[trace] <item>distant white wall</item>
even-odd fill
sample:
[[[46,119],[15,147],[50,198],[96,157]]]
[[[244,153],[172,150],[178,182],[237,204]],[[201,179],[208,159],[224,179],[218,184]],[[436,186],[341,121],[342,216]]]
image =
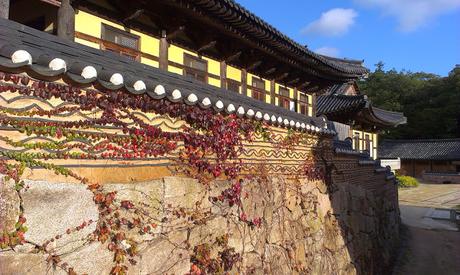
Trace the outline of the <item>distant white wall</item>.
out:
[[[396,158],[398,159],[382,159],[380,160],[382,168],[383,167],[391,166],[390,167],[392,172],[393,171],[401,169],[401,162],[400,158]]]

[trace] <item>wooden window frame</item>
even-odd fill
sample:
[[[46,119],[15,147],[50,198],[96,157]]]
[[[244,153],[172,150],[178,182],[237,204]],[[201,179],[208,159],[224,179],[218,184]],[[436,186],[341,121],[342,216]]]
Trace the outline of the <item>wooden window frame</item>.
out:
[[[361,140],[360,135],[361,137],[360,133],[355,132],[354,134],[353,132],[353,136],[354,144],[355,145],[353,149],[357,151],[358,151],[362,150],[360,148],[362,138]]]
[[[266,102],[266,96],[267,92],[265,89],[265,82],[263,79],[255,77],[252,77],[251,89],[252,93],[252,98],[253,98],[260,101]],[[263,83],[264,88],[262,89],[256,86],[256,82],[259,81],[261,82],[259,83]],[[258,96],[255,96],[256,95]]]
[[[208,61],[200,57],[194,56],[190,54],[186,53],[184,53],[183,71],[183,75],[188,75],[199,81],[201,81],[194,75],[198,73],[200,74],[204,74],[204,82],[208,84],[208,77],[209,79],[208,70]],[[192,60],[204,63],[205,67],[205,70],[203,71],[200,70],[186,65],[187,61],[185,60]],[[187,71],[191,72],[192,73],[187,73]]]
[[[290,92],[288,88],[280,86],[278,92],[278,105],[283,108],[289,110],[291,110],[291,102],[293,102],[293,101],[290,97]],[[282,95],[282,92],[287,92],[288,95]],[[285,104],[287,101],[287,107]]]
[[[304,115],[309,116],[309,111],[310,107],[312,107],[310,103],[309,102],[308,95],[300,92],[298,101],[299,103],[299,112]],[[302,111],[303,107],[305,110],[305,112]],[[302,97],[305,97],[305,100],[302,99]]]
[[[141,59],[140,45],[141,41],[140,36],[130,33],[124,30],[119,29],[109,25],[102,23],[101,26],[101,37],[100,46],[102,50],[106,50],[111,51],[115,53],[118,53],[123,56],[122,52],[126,56],[131,56],[136,61],[140,61]],[[137,49],[124,46],[114,42],[106,40],[106,31],[109,30],[125,36],[130,37],[137,40]]]
[[[227,79],[229,78],[225,79],[225,88],[228,90],[233,92],[240,93],[240,89],[242,85],[241,86],[241,82],[238,81],[233,79]],[[232,84],[237,86],[238,88],[238,90],[229,89],[229,84]]]
[[[370,134],[364,133],[363,142],[363,151],[369,151],[369,154],[371,149],[370,147],[371,147],[370,145],[372,141],[372,138]]]

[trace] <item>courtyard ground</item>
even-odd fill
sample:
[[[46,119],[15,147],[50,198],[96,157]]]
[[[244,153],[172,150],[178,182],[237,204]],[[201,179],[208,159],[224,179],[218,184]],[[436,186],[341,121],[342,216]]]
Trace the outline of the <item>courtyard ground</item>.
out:
[[[447,209],[452,209],[460,207],[460,184],[427,184],[425,183],[416,188],[400,189],[399,194],[401,217],[403,223],[402,236],[402,245],[399,256],[394,269],[394,274],[415,275],[456,275],[460,274],[460,231],[458,231],[458,224],[444,219],[436,219],[448,213]]]

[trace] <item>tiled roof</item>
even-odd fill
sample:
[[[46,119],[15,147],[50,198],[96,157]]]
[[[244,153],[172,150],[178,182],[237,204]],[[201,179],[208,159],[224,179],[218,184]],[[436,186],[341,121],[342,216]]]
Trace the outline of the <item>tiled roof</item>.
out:
[[[230,28],[237,30],[245,35],[245,37],[252,37],[267,44],[272,48],[282,50],[297,58],[299,60],[303,60],[309,62],[313,61],[319,65],[324,66],[349,76],[351,78],[359,78],[370,71],[363,66],[363,60],[354,60],[329,57],[315,53],[304,46],[296,42],[259,17],[254,14],[233,0],[191,0],[186,2],[174,1],[180,3],[186,3],[187,6],[192,6],[206,11],[205,15],[214,17]]]
[[[460,139],[423,139],[419,140],[385,140],[380,143],[378,150],[378,158],[396,158],[416,160],[460,160]]]
[[[366,95],[346,95],[344,94],[350,85],[353,85],[351,83],[337,84],[330,88],[326,95],[317,96],[317,115],[324,115],[331,120],[337,120],[346,123],[350,120],[355,120],[367,124],[382,127],[392,127],[407,123],[407,118],[402,113],[389,111],[372,106],[371,102]]]
[[[212,108],[217,112],[234,113],[238,115],[258,120],[262,120],[275,125],[327,135],[335,135],[333,131],[326,129],[322,119],[310,117],[230,91],[212,86],[187,77],[172,73],[131,60],[108,51],[104,51],[92,48],[73,42],[61,39],[56,36],[36,30],[12,21],[0,18],[0,71],[7,71],[32,73],[34,77],[46,80],[52,77],[63,77],[77,85],[101,85],[110,90],[122,89],[133,94],[147,94],[155,99],[165,98],[171,101],[200,106],[202,108]]]
[[[340,84],[336,84],[331,87],[326,93],[328,95],[334,95],[332,94],[340,95],[340,94],[344,95],[347,90],[352,84],[347,82],[347,83]]]
[[[393,124],[398,125],[405,124],[407,123],[407,119],[403,114],[403,113],[398,112],[394,112],[382,109],[372,106],[372,111],[373,113],[379,120],[384,121],[390,122]]]
[[[334,113],[338,113],[359,112],[363,108],[364,108],[367,102],[367,97],[363,95],[352,96],[348,96],[339,94],[335,94],[331,95],[317,96],[317,115],[324,115],[328,116]]]

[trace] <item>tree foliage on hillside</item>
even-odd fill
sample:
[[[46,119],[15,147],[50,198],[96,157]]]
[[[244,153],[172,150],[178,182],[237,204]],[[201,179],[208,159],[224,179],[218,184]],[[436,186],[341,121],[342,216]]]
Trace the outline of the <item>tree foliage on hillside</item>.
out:
[[[441,77],[433,74],[421,72],[414,73],[406,71],[397,71],[394,69],[385,71],[383,62],[379,62],[376,66],[376,70],[370,74],[368,78],[360,82],[359,85],[361,92],[368,95],[374,106],[380,107],[387,110],[403,112],[408,120],[407,124],[386,131],[384,138],[402,138],[407,139],[430,138],[447,138],[460,137],[460,68],[456,67],[447,77]]]

